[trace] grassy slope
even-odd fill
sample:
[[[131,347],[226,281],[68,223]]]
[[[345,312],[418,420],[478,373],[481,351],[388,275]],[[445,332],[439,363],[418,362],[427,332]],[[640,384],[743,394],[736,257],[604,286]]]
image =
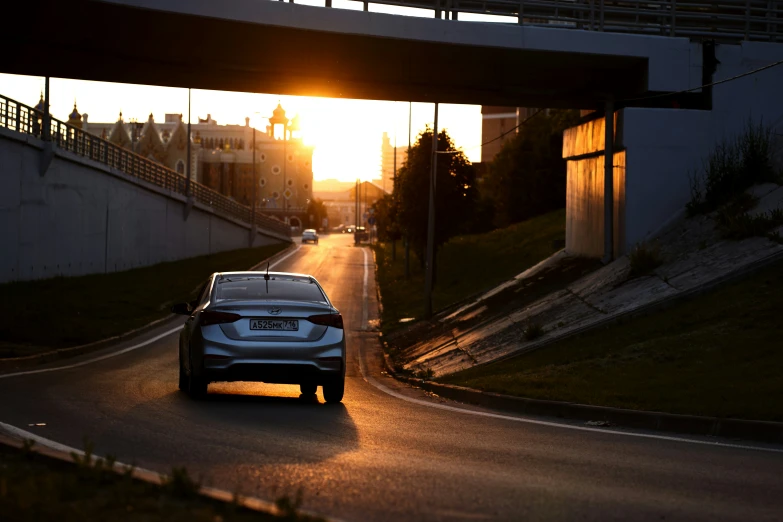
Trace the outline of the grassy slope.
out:
[[[439,310],[470,296],[491,288],[512,277],[554,253],[552,241],[564,238],[565,210],[559,210],[510,227],[485,234],[455,237],[441,248],[437,262],[437,281],[433,296],[433,309]],[[377,274],[383,300],[383,329],[387,332],[398,326],[400,319],[406,317],[422,317],[424,306],[423,300],[424,276],[417,258],[411,253],[411,278],[407,282],[404,277],[404,254],[402,246],[398,241],[396,262],[391,262],[391,244],[376,246]]]
[[[0,285],[0,358],[25,355],[40,351],[40,347],[55,348],[79,345],[113,336],[139,327],[169,314],[171,304],[190,299],[194,290],[212,273],[218,271],[244,270],[285,248],[286,243],[261,247],[231,251],[115,273],[12,283]]]
[[[779,372],[783,365],[783,344],[779,328],[783,306],[783,264],[778,264],[750,278],[656,314],[566,340],[541,350],[500,363],[468,370],[442,379],[443,382],[525,397],[569,401],[589,404],[698,415],[783,421],[783,381]]]

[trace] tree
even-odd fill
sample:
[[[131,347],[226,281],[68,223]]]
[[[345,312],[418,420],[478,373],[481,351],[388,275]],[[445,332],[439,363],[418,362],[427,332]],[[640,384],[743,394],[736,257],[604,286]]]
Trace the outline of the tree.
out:
[[[374,204],[375,212],[376,224],[378,232],[378,239],[383,242],[400,240],[401,236],[398,218],[398,206],[394,195],[385,195]]]
[[[495,224],[500,227],[524,220],[565,206],[566,182],[566,163],[562,156],[563,132],[566,128],[576,125],[579,120],[579,111],[567,110],[551,110],[548,115],[539,115],[532,118],[529,123],[522,126],[514,137],[507,141],[489,166],[486,182],[486,193],[495,204]]]
[[[308,228],[320,229],[324,218],[327,218],[327,210],[322,200],[318,199],[314,199],[309,201],[307,209],[307,214],[306,219],[308,224]]]
[[[447,154],[439,154],[437,162],[435,201],[435,250],[460,231],[473,211],[477,196],[475,181],[476,175],[475,170],[462,151],[457,150],[447,133],[444,129],[438,136],[438,150],[451,152]],[[424,265],[427,240],[427,226],[433,131],[428,127],[419,135],[415,144],[411,148],[406,162],[398,172],[396,187],[398,202],[397,217],[401,230],[407,232],[411,247]]]

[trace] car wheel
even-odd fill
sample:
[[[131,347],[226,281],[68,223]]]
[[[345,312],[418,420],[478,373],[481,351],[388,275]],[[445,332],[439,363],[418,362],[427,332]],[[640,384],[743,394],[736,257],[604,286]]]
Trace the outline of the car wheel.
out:
[[[188,391],[189,387],[188,377],[180,360],[179,369],[179,390],[186,392]]]
[[[344,387],[345,381],[344,376],[328,384],[323,385],[323,392],[324,398],[327,403],[338,403],[342,401],[344,394]]]
[[[191,398],[199,400],[205,398],[207,394],[208,388],[208,381],[202,377],[196,377],[191,375],[189,379],[189,388],[188,393]]]
[[[197,400],[202,399],[207,395],[209,381],[204,378],[193,375],[193,365],[191,360],[191,373],[187,378],[187,392],[190,397]]]
[[[317,385],[308,383],[302,383],[304,384],[300,384],[300,391],[302,395],[313,395],[316,393],[317,389]]]

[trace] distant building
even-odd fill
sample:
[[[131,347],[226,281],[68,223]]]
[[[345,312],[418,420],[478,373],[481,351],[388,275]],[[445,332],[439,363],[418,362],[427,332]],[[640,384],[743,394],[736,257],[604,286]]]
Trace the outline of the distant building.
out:
[[[357,209],[356,198],[356,187],[354,183],[350,189],[340,192],[329,193],[331,197],[323,199],[327,212],[330,227],[335,227],[341,224],[347,226],[356,224],[356,213]],[[369,226],[367,222],[368,213],[368,209],[374,205],[376,201],[385,195],[391,192],[372,182],[365,181],[360,183],[359,188],[359,225],[364,226]]]
[[[385,131],[382,138],[381,155],[381,176],[380,181],[376,183],[384,190],[391,192],[393,191],[395,172],[395,145]],[[407,158],[407,145],[404,147],[396,147],[396,166],[397,172],[403,165]]]
[[[482,106],[482,142],[481,163],[490,163],[500,150],[505,142],[515,136],[517,126],[539,110],[535,108],[489,106]]]
[[[253,147],[255,143],[256,176],[257,180],[256,195],[258,207],[265,213],[279,218],[296,226],[302,226],[302,219],[312,195],[313,185],[312,159],[313,147],[304,145],[299,135],[298,116],[288,120],[284,109],[278,104],[265,130],[256,130],[254,143],[254,129],[250,125],[250,118],[245,118],[245,125],[219,125],[210,115],[191,124],[191,178],[249,207],[253,202]],[[183,175],[187,173],[187,125],[180,114],[165,114],[165,122],[155,122],[152,113],[146,122],[124,121],[122,112],[115,123],[90,123],[87,114],[79,115],[75,106],[68,122],[156,162],[162,164]]]

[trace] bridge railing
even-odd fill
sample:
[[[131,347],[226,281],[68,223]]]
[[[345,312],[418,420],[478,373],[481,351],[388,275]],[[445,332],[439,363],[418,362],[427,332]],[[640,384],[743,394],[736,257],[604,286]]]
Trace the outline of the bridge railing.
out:
[[[43,113],[33,108],[1,95],[0,96],[0,127],[41,138],[48,138],[56,147],[103,164],[173,192],[187,196],[187,184],[184,176],[162,165],[92,134],[51,117],[48,137],[44,137]],[[191,180],[190,187],[191,194],[195,200],[214,209],[217,213],[249,223],[253,223],[253,213],[251,209],[204,185]],[[280,221],[255,212],[255,225],[291,237],[291,227]]]
[[[726,41],[754,40],[759,41],[783,41],[783,0],[549,0],[374,0],[370,2],[362,1],[367,11],[369,3],[434,10],[436,17],[457,20],[462,13],[515,17],[518,24],[600,31],[715,39]],[[331,5],[331,0],[326,0],[326,6]]]

